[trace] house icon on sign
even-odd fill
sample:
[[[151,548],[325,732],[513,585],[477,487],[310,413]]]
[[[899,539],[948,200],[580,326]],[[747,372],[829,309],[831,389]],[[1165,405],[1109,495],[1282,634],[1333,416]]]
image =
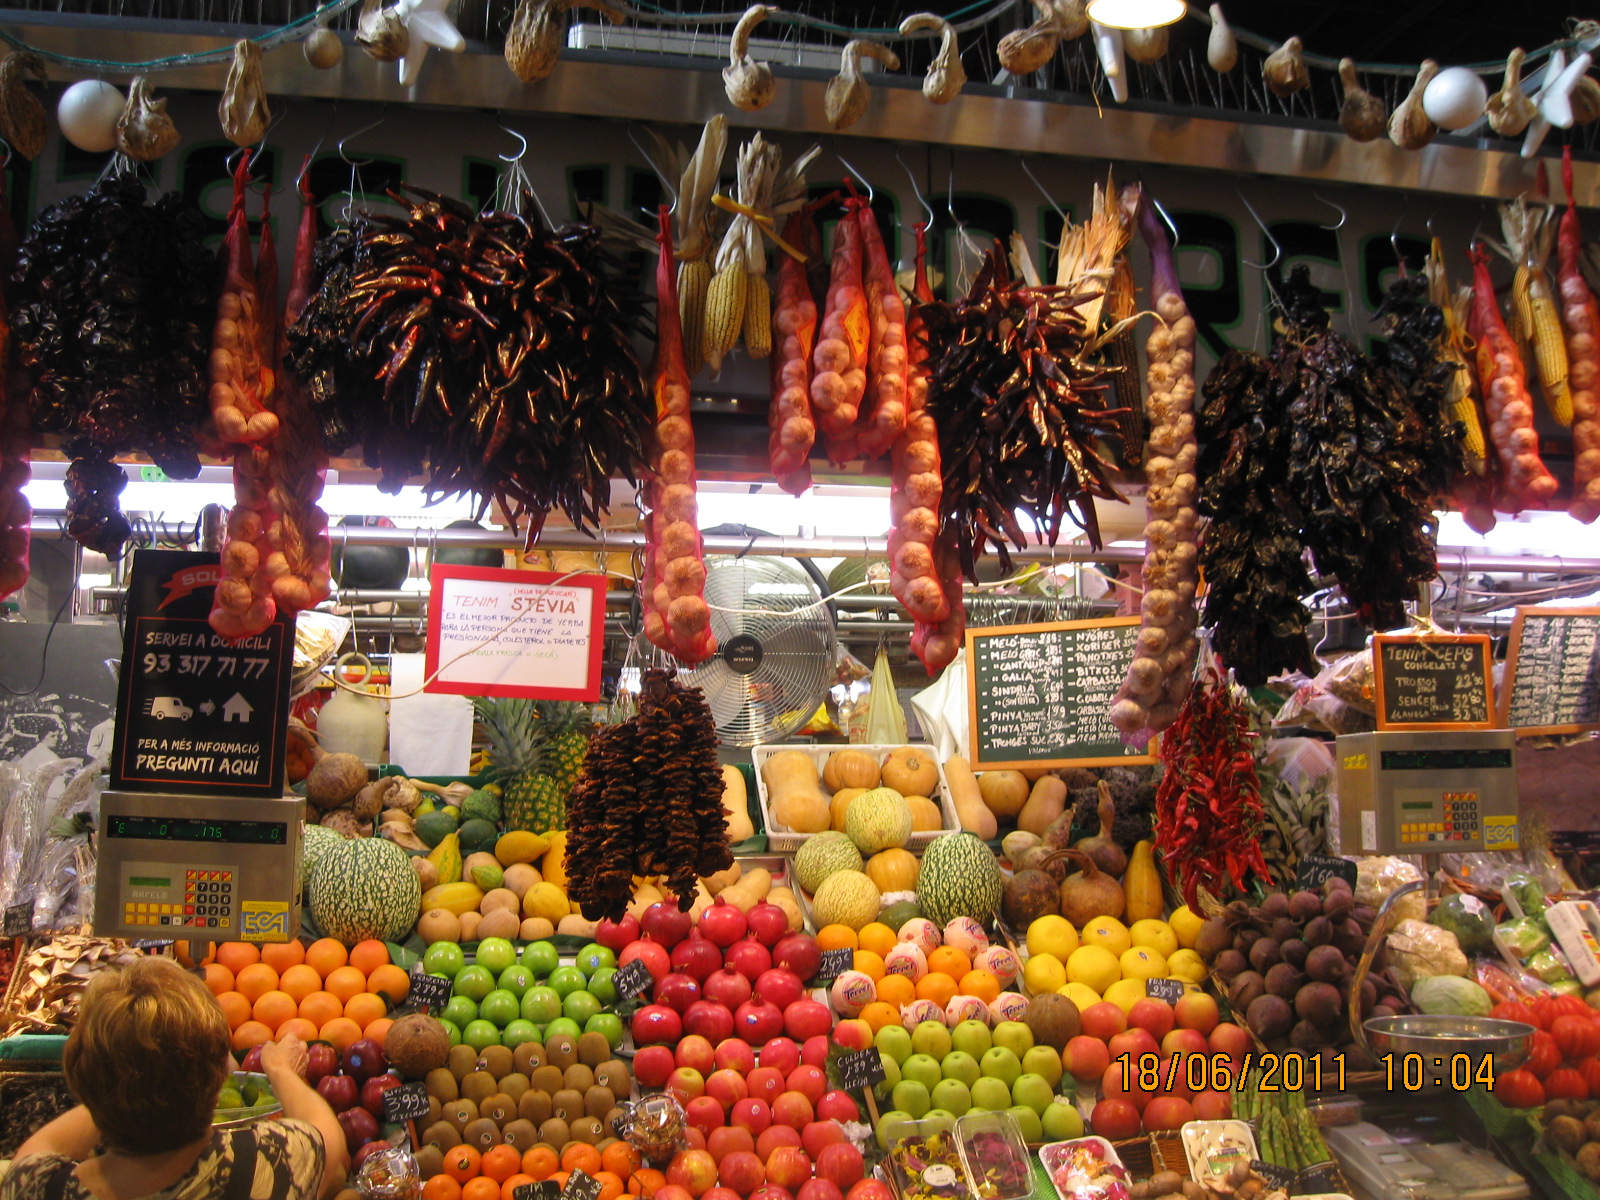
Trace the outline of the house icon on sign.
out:
[[[235,693],[232,697],[223,704],[224,723],[234,722],[245,723],[249,722],[253,708],[239,693]]]

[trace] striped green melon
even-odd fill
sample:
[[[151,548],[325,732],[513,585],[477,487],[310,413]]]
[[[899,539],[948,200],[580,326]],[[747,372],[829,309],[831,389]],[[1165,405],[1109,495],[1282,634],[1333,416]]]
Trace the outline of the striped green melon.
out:
[[[309,823],[304,827],[302,850],[300,884],[302,892],[309,884],[309,880],[316,866],[330,849],[343,843],[345,839],[330,829],[317,824]]]
[[[998,861],[985,843],[973,833],[962,831],[944,834],[932,840],[926,848],[917,884],[917,901],[924,915],[941,928],[957,917],[967,916],[985,925],[989,925],[999,908],[1004,885]]]
[[[420,883],[406,853],[393,843],[381,838],[354,838],[324,850],[309,878],[309,905],[312,917],[322,933],[349,946],[366,939],[398,941],[404,938],[418,917],[421,894]]]

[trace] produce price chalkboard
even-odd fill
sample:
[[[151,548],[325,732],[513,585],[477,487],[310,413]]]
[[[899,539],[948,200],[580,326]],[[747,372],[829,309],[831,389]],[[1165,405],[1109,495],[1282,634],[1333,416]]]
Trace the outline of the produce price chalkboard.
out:
[[[1357,881],[1358,870],[1355,862],[1342,857],[1304,853],[1298,860],[1296,870],[1296,885],[1298,890],[1312,890],[1318,888],[1330,878],[1339,877],[1345,879],[1353,889]]]
[[[1296,1183],[1296,1172],[1292,1169],[1258,1159],[1253,1159],[1248,1166],[1271,1187],[1288,1190]]]
[[[424,1009],[442,1008],[449,1000],[452,988],[452,979],[425,973],[419,964],[411,973],[411,980],[407,995],[407,1001],[411,1004]]]
[[[391,1088],[382,1095],[383,1116],[386,1122],[397,1123],[426,1116],[430,1110],[426,1084],[418,1082]]]
[[[1517,608],[1507,655],[1503,685],[1500,691],[1500,726],[1528,735],[1576,733],[1600,728],[1600,607],[1554,608]]]
[[[612,980],[619,1000],[626,1000],[638,995],[652,984],[653,978],[647,965],[640,959],[634,959],[618,969]]]
[[[887,1078],[880,1053],[877,1048],[869,1048],[840,1056],[836,1061],[841,1089],[848,1091],[859,1088],[870,1088]]]
[[[513,1200],[559,1200],[561,1193],[561,1186],[553,1180],[545,1180],[530,1184],[520,1185],[513,1190]]]
[[[560,1200],[597,1200],[604,1188],[601,1182],[580,1169],[573,1168],[560,1194]]]
[[[1168,978],[1151,978],[1146,981],[1146,993],[1148,998],[1164,1001],[1174,1005],[1185,993],[1186,989],[1183,980]]]
[[[970,726],[974,768],[981,770],[1033,767],[1124,765],[1155,762],[1153,754],[1125,744],[1107,715],[1132,658],[1141,619],[1129,617],[966,630]]]
[[[1490,640],[1486,635],[1438,636],[1379,635],[1373,638],[1374,669],[1377,698],[1377,727],[1381,730],[1436,730],[1489,729],[1495,727],[1492,676],[1493,661]]]
[[[825,951],[821,952],[819,968],[814,978],[818,981],[832,981],[853,967],[853,951],[847,948],[843,949]]]
[[[27,935],[31,930],[33,905],[31,900],[5,908],[3,919],[3,927],[0,927],[0,935],[9,938]]]

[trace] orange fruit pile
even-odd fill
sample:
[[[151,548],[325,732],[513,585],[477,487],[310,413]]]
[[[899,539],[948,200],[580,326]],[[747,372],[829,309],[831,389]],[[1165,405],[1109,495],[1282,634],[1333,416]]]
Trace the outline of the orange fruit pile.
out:
[[[643,1166],[638,1151],[626,1142],[613,1141],[604,1148],[575,1141],[558,1151],[543,1142],[521,1152],[505,1144],[481,1153],[465,1143],[445,1152],[442,1169],[424,1183],[421,1200],[513,1200],[517,1187],[546,1180],[564,1183],[573,1170],[581,1170],[602,1184],[599,1200],[619,1200],[626,1196],[649,1197],[666,1182],[663,1173]]]
[[[369,1038],[381,1045],[391,1023],[384,994],[398,1004],[409,989],[409,975],[391,962],[387,945],[377,940],[366,940],[349,949],[335,939],[325,938],[306,946],[298,941],[260,946],[241,942],[222,943],[203,967],[204,980],[228,1019],[235,1053],[243,1053],[255,1046],[294,1034],[305,1040],[324,1040],[341,1052],[359,1038]],[[461,1200],[488,1200],[484,1196]]]

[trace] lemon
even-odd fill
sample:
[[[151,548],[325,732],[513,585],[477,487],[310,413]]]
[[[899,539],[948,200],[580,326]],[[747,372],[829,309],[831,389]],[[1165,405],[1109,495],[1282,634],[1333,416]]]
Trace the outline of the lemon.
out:
[[[1071,923],[1060,915],[1046,915],[1038,918],[1029,925],[1026,935],[1027,948],[1030,955],[1048,954],[1063,962],[1080,946],[1079,938]]]
[[[1185,905],[1175,909],[1168,922],[1180,948],[1191,949],[1195,947],[1200,931],[1204,924],[1204,919],[1195,913]]]
[[[1155,950],[1168,958],[1180,948],[1175,935],[1169,923],[1156,919],[1144,919],[1134,923],[1129,929],[1132,945],[1136,947],[1145,947]]]
[[[1174,977],[1196,984],[1202,983],[1207,975],[1207,968],[1197,951],[1188,948],[1178,950],[1168,957],[1168,967]]]
[[[1120,956],[1132,946],[1132,940],[1128,930],[1120,921],[1110,917],[1097,917],[1082,928],[1080,940],[1083,945],[1103,948],[1115,957]]]
[[[1066,969],[1059,958],[1052,954],[1041,953],[1029,955],[1023,973],[1024,984],[1033,995],[1038,995],[1052,991],[1056,991],[1065,985],[1067,981]]]
[[[1108,1002],[1113,1003],[1127,1013],[1136,1002],[1146,998],[1147,992],[1145,980],[1141,978],[1125,978],[1114,983],[1106,990],[1103,999]]]
[[[1119,965],[1122,975],[1127,978],[1136,978],[1142,980],[1153,978],[1164,978],[1170,976],[1170,969],[1166,956],[1154,950],[1141,946],[1129,949],[1120,956]]]
[[[1078,982],[1068,982],[1065,986],[1057,989],[1058,993],[1065,995],[1074,1002],[1080,1011],[1102,1000],[1100,994],[1085,984]]]
[[[1084,945],[1072,953],[1066,963],[1066,973],[1069,981],[1082,983],[1103,995],[1106,989],[1121,977],[1121,971],[1116,957],[1108,950],[1100,946]]]
[[[558,886],[548,882],[540,882],[529,889],[523,899],[523,913],[525,917],[537,918],[541,917],[554,923],[559,921],[564,917],[570,915],[571,907],[567,896]]]

